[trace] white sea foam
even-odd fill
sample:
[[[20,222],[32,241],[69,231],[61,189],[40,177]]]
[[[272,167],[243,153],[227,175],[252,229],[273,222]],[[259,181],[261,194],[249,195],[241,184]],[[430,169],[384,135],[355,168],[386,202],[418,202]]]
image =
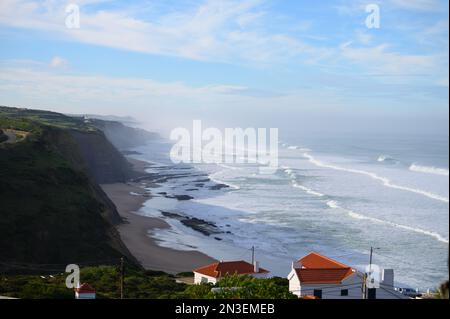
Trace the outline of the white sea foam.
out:
[[[218,171],[218,172],[211,174],[208,176],[210,180],[218,184],[222,184],[226,185],[235,190],[239,190],[240,188],[239,186],[232,184],[228,182],[226,182],[218,178],[217,175],[218,175],[224,172],[225,171]]]
[[[391,188],[410,192],[425,196],[429,198],[447,203],[449,203],[449,198],[438,195],[424,190],[412,188],[410,187],[393,184],[388,178],[380,176],[372,172],[357,169],[345,168],[338,166],[330,164],[325,163],[318,160],[308,153],[304,153],[303,156],[309,160],[313,164],[319,167],[348,172],[351,173],[364,175],[370,177],[375,180],[382,182],[383,185]]]
[[[307,193],[314,196],[320,197],[324,197],[326,195],[321,193],[320,193],[309,188],[299,184],[295,182],[292,183],[293,187],[301,189]]]
[[[388,225],[397,228],[418,233],[432,237],[443,243],[449,244],[449,240],[441,235],[437,233],[432,231],[424,230],[420,228],[399,224],[389,221],[367,216],[342,207],[335,201],[331,201],[326,202],[328,206],[333,209],[339,209],[347,213],[351,217],[355,219],[363,220],[367,220],[375,223]]]
[[[311,151],[310,149],[298,146],[294,146],[296,145],[292,146],[287,146],[288,149],[293,150],[298,150],[306,152]]]
[[[395,161],[395,159],[388,155],[380,155],[377,160],[379,162],[394,161]]]
[[[449,170],[447,169],[434,167],[428,166],[422,166],[414,164],[412,164],[409,168],[409,170],[416,172],[431,174],[445,176],[449,176]]]

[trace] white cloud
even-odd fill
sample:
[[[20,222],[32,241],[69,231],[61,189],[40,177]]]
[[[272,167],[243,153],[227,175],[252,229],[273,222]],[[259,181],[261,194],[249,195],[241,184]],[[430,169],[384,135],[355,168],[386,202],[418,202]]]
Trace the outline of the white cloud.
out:
[[[443,8],[443,3],[438,1],[439,0],[391,0],[392,4],[396,6],[403,9],[421,11],[437,11]]]
[[[187,10],[168,12],[151,21],[147,21],[137,18],[125,10],[119,11],[106,10],[92,12],[80,10],[80,29],[66,29],[64,23],[65,17],[64,6],[53,1],[38,3],[26,0],[4,0],[0,5],[0,23],[10,26],[43,30],[81,42],[147,53],[182,57],[196,60],[241,63],[268,63],[304,54],[306,59],[317,55],[316,48],[309,46],[297,39],[285,34],[274,34],[265,30],[264,23],[255,23],[265,16],[260,7],[262,0],[229,1],[219,0],[208,0],[197,6]]]
[[[64,67],[68,65],[68,61],[58,56],[54,56],[50,62],[50,66],[54,68],[59,68]]]

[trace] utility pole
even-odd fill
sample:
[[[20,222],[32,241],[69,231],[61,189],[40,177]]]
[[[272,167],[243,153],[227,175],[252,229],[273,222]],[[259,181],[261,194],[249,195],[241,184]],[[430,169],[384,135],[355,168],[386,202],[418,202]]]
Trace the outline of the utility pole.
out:
[[[369,274],[371,282],[375,281],[374,280],[374,278],[372,276],[372,270],[373,252],[375,250],[380,249],[380,248],[371,246],[370,250],[369,267]],[[364,288],[364,299],[367,299],[368,297],[368,290],[366,280],[367,282],[367,273],[365,273]]]
[[[363,275],[362,290],[362,295],[363,299],[366,299],[366,292],[367,288],[366,283],[367,277],[367,273],[364,273]]]
[[[124,295],[124,259],[125,258],[121,257],[120,262],[120,299],[123,299]]]
[[[251,249],[252,251],[252,265],[254,265],[255,261],[255,248],[253,245]]]

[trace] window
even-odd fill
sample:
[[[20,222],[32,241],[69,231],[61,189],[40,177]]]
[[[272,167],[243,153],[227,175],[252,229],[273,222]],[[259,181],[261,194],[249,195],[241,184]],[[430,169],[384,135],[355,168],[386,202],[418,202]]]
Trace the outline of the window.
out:
[[[322,297],[322,290],[316,289],[314,289],[314,296],[317,298],[321,299]]]
[[[201,283],[208,283],[208,279],[205,277],[201,277]]]
[[[348,289],[342,289],[341,292],[341,296],[348,296],[349,292]]]

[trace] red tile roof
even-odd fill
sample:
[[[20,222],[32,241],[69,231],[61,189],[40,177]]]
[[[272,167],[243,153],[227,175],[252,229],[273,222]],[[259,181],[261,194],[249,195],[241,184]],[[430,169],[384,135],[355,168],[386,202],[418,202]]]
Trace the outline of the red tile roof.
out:
[[[216,278],[225,277],[223,276],[236,274],[239,275],[246,275],[255,274],[254,267],[253,265],[247,262],[243,261],[231,261],[227,262],[217,262],[204,267],[198,268],[193,271],[207,276]],[[269,273],[269,271],[260,267],[258,274]]]
[[[91,287],[88,283],[83,283],[80,287],[76,288],[75,289],[76,292],[81,293],[95,293],[95,289]]]
[[[295,270],[299,279],[302,284],[340,284],[344,280],[353,274],[354,272],[352,268],[342,268],[316,269],[313,268],[309,269],[297,269]]]
[[[298,261],[303,267],[308,268],[348,268],[350,267],[346,265],[327,257],[322,255],[315,252],[311,252],[311,253],[302,258]]]
[[[319,299],[319,298],[313,295],[304,295],[298,298],[301,299],[310,299],[312,300]]]
[[[298,261],[301,267],[296,269],[295,270],[300,282],[304,284],[339,284],[356,272],[350,267],[327,257],[314,252],[312,252]]]

